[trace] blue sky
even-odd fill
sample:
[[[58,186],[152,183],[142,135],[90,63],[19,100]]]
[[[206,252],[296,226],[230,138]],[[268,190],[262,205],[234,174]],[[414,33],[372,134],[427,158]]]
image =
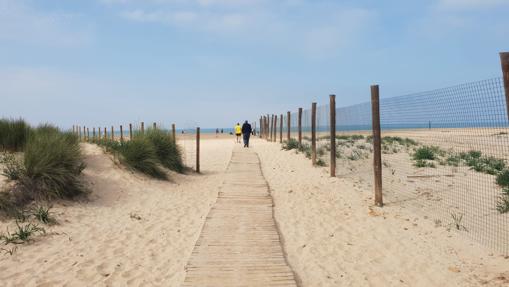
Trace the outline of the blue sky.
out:
[[[330,93],[336,94],[339,107],[369,100],[369,86],[374,83],[380,84],[382,97],[390,97],[500,76],[499,51],[509,51],[509,0],[381,0],[350,1],[312,0],[63,0],[0,0],[0,117],[23,117],[33,123],[50,122],[67,127],[75,123],[91,126],[107,126],[139,121],[169,123],[176,122],[179,127],[227,127],[243,119],[255,119],[262,113],[280,113],[300,107],[308,108],[311,102],[326,103]]]

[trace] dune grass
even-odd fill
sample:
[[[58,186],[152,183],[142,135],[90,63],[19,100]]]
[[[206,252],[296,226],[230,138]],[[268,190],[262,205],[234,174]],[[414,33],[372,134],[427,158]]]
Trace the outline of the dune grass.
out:
[[[141,133],[135,134],[132,140],[120,142],[108,140],[101,140],[94,142],[99,145],[105,147],[106,151],[112,153],[118,158],[121,163],[132,169],[152,177],[159,179],[167,180],[168,176],[162,167],[163,165],[159,159],[156,146],[153,143],[147,136],[148,132],[146,133]]]
[[[20,179],[20,183],[26,191],[32,193],[35,198],[49,199],[71,197],[86,193],[86,189],[83,184],[80,178],[81,172],[85,167],[79,144],[79,140],[75,135],[68,133],[63,133],[51,126],[46,125],[33,131],[27,142],[24,152],[24,174]]]
[[[184,171],[184,165],[183,165],[181,152],[173,138],[170,133],[159,129],[150,129],[145,133],[145,137],[153,144],[158,159],[163,166],[173,171],[181,173]]]
[[[14,151],[18,151],[22,150],[26,143],[30,132],[30,126],[22,119],[0,119],[0,148],[3,150]]]

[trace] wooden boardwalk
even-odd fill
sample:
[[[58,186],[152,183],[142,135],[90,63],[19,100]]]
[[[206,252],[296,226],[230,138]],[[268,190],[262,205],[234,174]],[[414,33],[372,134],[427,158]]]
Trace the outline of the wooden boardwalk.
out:
[[[238,147],[234,149],[231,162],[226,172],[225,181],[219,194],[217,201],[208,214],[205,224],[186,267],[187,274],[183,286],[219,286],[223,287],[234,286],[297,286],[294,275],[286,261],[273,215],[273,202],[268,190],[268,186],[261,171],[260,164],[257,154],[250,150]]]

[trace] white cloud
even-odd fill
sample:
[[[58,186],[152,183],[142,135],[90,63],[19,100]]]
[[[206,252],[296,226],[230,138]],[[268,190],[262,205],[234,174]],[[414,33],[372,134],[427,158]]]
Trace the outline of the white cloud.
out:
[[[0,41],[13,42],[18,42],[32,44],[40,44],[52,46],[75,46],[87,43],[90,39],[90,34],[83,30],[79,31],[69,28],[73,26],[76,15],[57,13],[44,13],[33,9],[20,0],[0,0]]]
[[[154,8],[150,5],[120,6],[121,16],[131,21],[151,23],[158,23],[193,32],[206,33],[212,33],[222,36],[235,38],[235,40],[264,47],[274,47],[304,53],[313,57],[322,57],[326,54],[336,54],[344,47],[355,46],[372,24],[376,14],[368,10],[355,8],[348,8],[333,3],[315,4],[299,0],[288,0],[275,3],[262,0],[199,0],[187,1],[185,5],[176,0],[159,0],[165,3]],[[130,1],[128,0],[102,0],[106,1]],[[152,3],[157,0],[147,0]]]

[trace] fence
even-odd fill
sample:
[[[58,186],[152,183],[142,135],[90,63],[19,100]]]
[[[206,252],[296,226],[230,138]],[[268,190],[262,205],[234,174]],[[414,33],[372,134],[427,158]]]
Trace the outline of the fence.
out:
[[[375,205],[403,205],[413,211],[433,217],[436,225],[456,230],[489,247],[509,255],[509,123],[508,118],[509,100],[509,53],[501,53],[503,77],[410,95],[379,99],[379,86],[371,86],[371,101],[351,106],[336,108],[336,98],[332,95],[328,104],[317,106],[314,102],[310,108],[287,114],[284,118],[283,132],[291,131],[284,140],[297,142],[298,149],[305,153],[312,161],[313,165],[329,165],[331,176],[350,177],[359,180],[374,190]],[[262,125],[261,137],[271,140],[268,136],[276,126]],[[261,117],[261,122],[266,121],[267,117]]]
[[[175,124],[173,124],[166,129],[162,123],[158,124],[154,122],[148,129],[161,129],[170,132],[172,137],[175,139],[181,150],[183,162],[186,167],[194,170],[199,173],[200,171],[200,128],[186,128],[177,130]],[[106,127],[90,127],[77,125],[73,125],[72,132],[78,136],[80,141],[95,142],[100,140],[123,141],[131,141],[136,134],[143,134],[146,129],[144,121],[137,124],[119,125],[118,128],[114,126]]]

